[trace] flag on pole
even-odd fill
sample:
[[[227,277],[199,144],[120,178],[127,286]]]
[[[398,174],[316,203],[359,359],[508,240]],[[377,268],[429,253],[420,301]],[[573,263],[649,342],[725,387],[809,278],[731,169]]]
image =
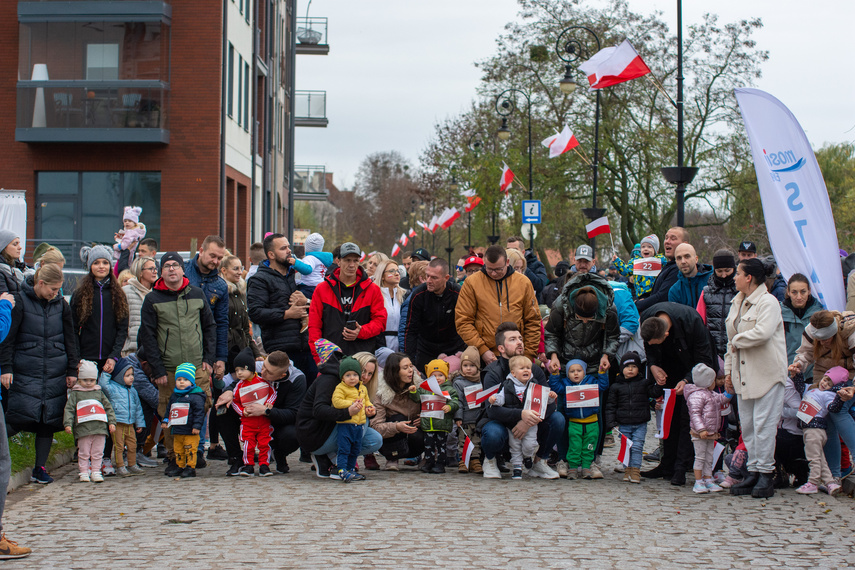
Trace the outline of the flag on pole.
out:
[[[444,229],[449,229],[454,222],[460,217],[460,212],[455,208],[447,208],[439,218],[439,225]]]
[[[446,399],[451,399],[450,395],[442,391],[442,390],[435,376],[430,376],[419,384],[419,388],[430,391],[436,395],[445,396]]]
[[[428,225],[426,229],[431,233],[435,233],[439,226],[439,217],[436,215],[434,215]]]
[[[507,165],[507,164],[503,162],[503,169],[500,181],[500,190],[507,196],[512,182],[514,179],[515,175]]]
[[[361,251],[361,254],[359,260],[358,260],[360,263],[364,261],[366,257],[366,255],[364,251]]]
[[[417,225],[423,229],[429,231],[427,223],[422,221],[416,221]]]
[[[394,257],[398,255],[401,251],[401,247],[396,243],[393,247],[391,254],[391,257]]]
[[[562,131],[542,141],[542,145],[549,149],[549,158],[554,158],[573,149],[579,145],[578,141],[575,136],[566,124]]]
[[[409,230],[408,236],[411,238],[415,238],[417,234],[415,229],[412,228],[412,226]]]
[[[669,435],[671,422],[675,407],[676,400],[676,396],[673,389],[665,389],[662,406],[662,413],[658,425],[658,433],[654,436],[659,439],[667,439]]]
[[[462,192],[462,196],[467,198],[471,198],[475,197],[476,193],[476,189],[470,189]]]
[[[611,86],[643,76],[651,71],[628,40],[624,40],[619,46],[608,47],[601,50],[588,60],[579,65],[579,69],[586,73],[592,90]]]
[[[474,445],[468,435],[466,435],[464,444],[463,449],[463,456],[462,458],[467,469],[469,466],[471,456],[474,449]]]
[[[602,217],[597,219],[586,225],[586,229],[587,235],[589,239],[602,234],[610,233],[610,229],[607,217]]]
[[[408,242],[408,238],[406,234],[402,232],[401,236],[398,241],[402,245],[400,246],[406,247]]]
[[[628,465],[630,458],[630,450],[634,443],[626,436],[622,433],[620,433],[620,447],[618,455],[618,460],[625,465]]]
[[[481,201],[480,197],[475,196],[467,199],[468,203],[465,207],[465,212],[471,212],[475,207],[479,205]]]

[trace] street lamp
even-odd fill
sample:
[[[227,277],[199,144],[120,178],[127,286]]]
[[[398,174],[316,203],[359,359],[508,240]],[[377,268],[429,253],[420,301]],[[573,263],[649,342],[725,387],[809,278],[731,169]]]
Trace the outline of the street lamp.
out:
[[[533,201],[532,166],[532,143],[531,120],[531,99],[529,95],[523,91],[515,88],[508,88],[497,96],[495,108],[497,112],[502,118],[502,122],[500,127],[497,132],[499,139],[507,141],[510,137],[510,130],[508,127],[507,117],[511,115],[517,107],[514,95],[520,95],[527,101],[528,152],[528,185],[529,199]],[[529,242],[529,246],[532,252],[534,252],[534,226],[530,223]]]
[[[598,53],[601,45],[599,38],[593,30],[584,26],[571,26],[560,33],[556,43],[556,50],[560,59],[565,62],[565,75],[559,82],[560,89],[566,94],[572,94],[576,89],[577,85],[572,76],[572,64],[584,55],[588,54],[587,43],[573,36],[578,32],[583,31],[588,33],[594,38]],[[597,207],[599,146],[600,92],[599,88],[596,92],[594,148],[593,162],[591,166],[593,171],[592,208],[583,208],[582,213],[592,221],[598,219],[604,215],[606,209]],[[596,251],[595,246],[596,242],[595,238],[590,238],[590,245]]]
[[[452,165],[449,170],[451,177],[449,187],[450,193],[458,192],[459,186],[456,177],[456,165]],[[448,245],[445,249],[448,254],[448,259],[449,267],[451,267],[452,261],[452,253],[454,249],[451,245],[451,226],[449,226],[447,230],[448,234]]]

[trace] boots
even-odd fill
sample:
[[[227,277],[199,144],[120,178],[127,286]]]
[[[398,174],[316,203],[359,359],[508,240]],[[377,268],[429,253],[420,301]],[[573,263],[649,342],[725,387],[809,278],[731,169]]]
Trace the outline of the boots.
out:
[[[627,469],[631,471],[630,476],[630,482],[637,484],[641,483],[640,467],[635,467]]]
[[[774,473],[761,473],[757,483],[754,487],[751,492],[752,497],[757,498],[769,498],[775,495],[774,481],[775,477]]]
[[[758,482],[760,476],[758,472],[749,472],[748,476],[741,482],[732,486],[730,490],[730,495],[746,495],[751,494],[755,486]]]
[[[430,469],[430,473],[435,474],[442,474],[446,472],[445,468],[446,464],[447,457],[444,453],[439,453],[436,461],[432,468]]]
[[[476,458],[472,458],[470,461],[469,472],[479,474],[483,473],[482,466],[480,460]]]
[[[631,480],[631,475],[633,471],[634,468],[630,467],[626,467],[624,471],[624,475],[623,480],[625,482],[630,482]]]
[[[430,473],[436,463],[433,457],[428,457],[426,456],[419,468],[423,473]]]
[[[774,488],[779,489],[788,488],[790,485],[789,479],[789,475],[784,469],[781,465],[777,465],[776,468],[774,483]]]
[[[460,460],[458,464],[458,472],[461,473],[468,473],[469,469],[468,468],[463,460]]]

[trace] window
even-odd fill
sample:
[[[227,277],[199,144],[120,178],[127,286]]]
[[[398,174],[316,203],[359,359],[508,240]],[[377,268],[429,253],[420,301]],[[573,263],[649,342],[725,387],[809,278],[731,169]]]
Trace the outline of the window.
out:
[[[244,12],[244,0],[238,0],[239,11],[242,15]]]
[[[234,64],[235,66],[234,58],[235,57],[233,44],[229,43],[228,62],[228,75],[227,79],[228,83],[227,106],[227,110],[228,116],[233,117],[234,97]]]
[[[251,0],[244,0],[246,4],[245,15],[245,20],[248,24],[250,21],[250,10]]]
[[[242,125],[242,119],[243,115],[242,112],[244,103],[243,94],[243,75],[241,72],[243,65],[243,58],[239,54],[238,59],[238,66],[237,70],[238,80],[238,96],[237,115],[237,119],[238,125]]]
[[[245,62],[244,73],[245,78],[244,81],[244,99],[245,103],[244,108],[244,127],[248,132],[249,128],[250,88],[250,74],[249,65]]]
[[[86,79],[93,80],[116,80],[119,76],[119,44],[114,43],[100,44],[92,44],[86,45]]]

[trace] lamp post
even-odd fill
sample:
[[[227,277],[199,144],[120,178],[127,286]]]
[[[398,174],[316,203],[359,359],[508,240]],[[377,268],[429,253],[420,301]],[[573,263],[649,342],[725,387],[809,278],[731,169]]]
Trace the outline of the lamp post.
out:
[[[515,100],[514,95],[520,95],[526,100],[527,104],[528,150],[528,183],[529,199],[533,201],[532,168],[532,144],[531,121],[531,99],[529,95],[523,91],[515,88],[508,88],[497,96],[495,108],[497,112],[502,118],[502,122],[497,134],[500,139],[506,141],[510,138],[510,132],[507,119],[517,107]],[[529,245],[532,252],[534,252],[534,227],[531,223],[529,235]]]
[[[589,33],[596,42],[597,52],[601,49],[599,37],[593,30],[584,26],[571,26],[560,33],[556,43],[556,50],[560,59],[565,62],[565,75],[559,82],[559,86],[564,94],[572,94],[576,89],[577,85],[572,76],[573,72],[572,64],[581,57],[590,53],[587,49],[587,43],[573,36],[580,31]],[[592,221],[598,219],[604,215],[606,209],[597,207],[599,146],[599,127],[601,96],[599,88],[596,92],[594,149],[593,162],[591,166],[593,173],[592,196],[592,207],[582,209],[583,214]],[[596,251],[596,239],[592,237],[589,241],[592,248]]]
[[[449,186],[450,191],[449,196],[458,191],[459,187],[456,176],[456,165],[451,165],[450,170],[451,180]],[[445,248],[448,255],[448,259],[449,267],[451,267],[452,259],[452,253],[454,249],[451,245],[451,226],[449,226],[447,230],[448,234],[448,246]]]
[[[469,136],[467,145],[469,149],[475,156],[476,162],[477,164],[476,169],[480,169],[480,151],[484,148],[487,135],[484,131],[478,131]],[[468,220],[467,224],[468,228],[468,244],[465,248],[467,251],[467,257],[472,247],[471,230],[471,209],[468,210]],[[495,233],[495,220],[493,226],[493,233]],[[496,236],[496,241],[499,239]]]

